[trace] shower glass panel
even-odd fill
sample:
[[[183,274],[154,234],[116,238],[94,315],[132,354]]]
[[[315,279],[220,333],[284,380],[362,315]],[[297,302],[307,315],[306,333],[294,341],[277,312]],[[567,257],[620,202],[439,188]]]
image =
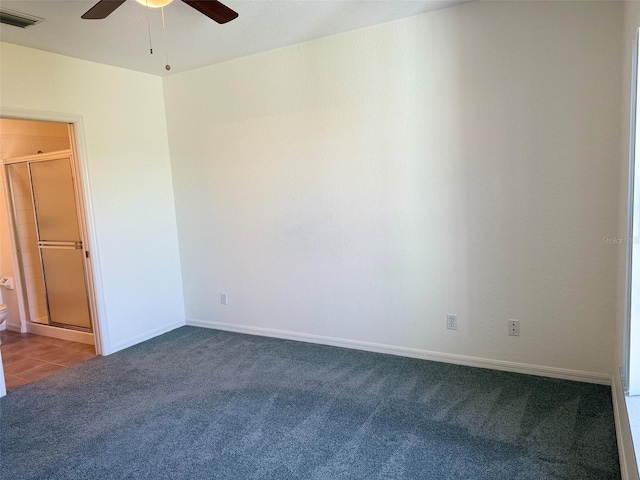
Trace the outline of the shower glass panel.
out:
[[[84,278],[83,261],[83,251],[73,248],[41,247],[43,266],[45,273],[47,296],[51,323],[68,325],[85,328],[91,328]]]
[[[31,180],[29,174],[28,162],[6,165],[6,171],[8,176],[16,230],[16,244],[19,261],[19,265],[23,287],[27,297],[30,322],[45,324],[49,323],[40,253],[38,246],[36,223],[33,206]]]
[[[38,230],[38,241],[57,242],[77,242],[81,240],[79,230],[71,166],[69,159],[60,159],[33,163],[29,164],[30,169]]]
[[[36,222],[37,238],[42,264],[50,324],[91,329],[91,325],[84,272],[83,257],[84,253],[79,228],[70,157],[51,160],[30,162],[29,167]]]

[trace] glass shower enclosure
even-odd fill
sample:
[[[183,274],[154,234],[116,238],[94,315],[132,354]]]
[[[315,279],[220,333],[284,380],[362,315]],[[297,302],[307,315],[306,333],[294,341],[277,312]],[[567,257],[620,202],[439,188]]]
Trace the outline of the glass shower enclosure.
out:
[[[17,252],[30,322],[85,331],[92,331],[84,262],[86,253],[79,221],[77,199],[74,183],[71,149],[59,152],[5,160],[5,165],[13,211]]]

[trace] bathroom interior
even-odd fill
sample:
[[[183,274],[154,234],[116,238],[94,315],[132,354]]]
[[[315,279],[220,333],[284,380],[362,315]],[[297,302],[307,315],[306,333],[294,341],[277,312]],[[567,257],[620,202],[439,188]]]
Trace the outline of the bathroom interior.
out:
[[[2,161],[0,207],[0,346],[7,392],[96,356],[94,334],[91,283],[87,274],[89,254],[86,247],[82,204],[78,201],[81,184],[74,159],[72,126],[64,123],[27,121],[1,118],[0,123],[0,157]]]

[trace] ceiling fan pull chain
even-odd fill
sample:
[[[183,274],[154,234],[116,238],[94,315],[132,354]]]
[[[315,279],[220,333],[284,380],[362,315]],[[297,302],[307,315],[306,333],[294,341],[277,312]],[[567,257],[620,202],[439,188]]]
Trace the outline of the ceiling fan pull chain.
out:
[[[149,40],[150,54],[153,54],[152,42],[150,26],[149,9],[150,8],[147,8],[146,14],[147,20],[148,32]],[[146,1],[147,5],[146,6],[148,7],[148,0]]]
[[[168,72],[171,68],[171,67],[169,63],[168,52],[168,41],[166,31],[165,19],[164,12],[164,8],[161,8],[162,20],[163,33],[163,37],[165,49],[165,53],[166,63],[165,68]]]

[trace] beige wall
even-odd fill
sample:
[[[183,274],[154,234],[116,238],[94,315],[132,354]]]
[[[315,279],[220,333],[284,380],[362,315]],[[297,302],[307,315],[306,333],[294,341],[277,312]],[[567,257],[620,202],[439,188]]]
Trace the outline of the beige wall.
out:
[[[449,360],[485,359],[492,365],[529,365],[545,367],[547,372],[579,372],[587,378],[608,379],[612,371],[616,294],[616,248],[601,239],[617,236],[622,5],[616,2],[476,2],[166,77],[164,84],[188,323],[364,347],[387,345],[405,353],[430,355]],[[507,336],[507,319],[521,320],[521,337]],[[457,333],[445,330],[445,314],[459,314]],[[219,304],[220,291],[229,293],[228,306]]]

